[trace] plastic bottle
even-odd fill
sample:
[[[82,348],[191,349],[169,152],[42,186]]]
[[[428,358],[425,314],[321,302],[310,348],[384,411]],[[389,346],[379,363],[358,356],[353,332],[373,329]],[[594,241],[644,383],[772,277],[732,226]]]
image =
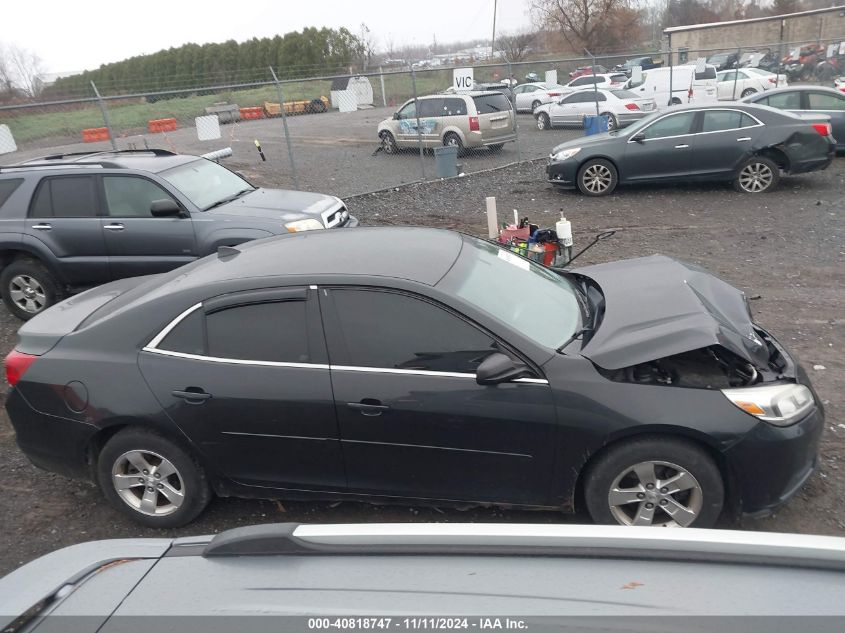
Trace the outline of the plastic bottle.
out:
[[[558,239],[562,246],[567,247],[567,246],[571,247],[573,243],[571,223],[562,215],[560,220],[556,222],[555,229]]]

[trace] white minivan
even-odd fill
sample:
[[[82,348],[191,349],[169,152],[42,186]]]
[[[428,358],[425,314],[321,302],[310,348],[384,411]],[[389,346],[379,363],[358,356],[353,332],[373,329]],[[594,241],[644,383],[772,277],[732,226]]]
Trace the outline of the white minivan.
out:
[[[717,99],[715,66],[706,66],[704,72],[697,73],[695,64],[671,67],[650,69],[641,73],[641,77],[638,82],[634,76],[627,81],[623,88],[632,92],[643,98],[650,98],[654,99],[659,110],[666,110],[670,105],[715,103]]]

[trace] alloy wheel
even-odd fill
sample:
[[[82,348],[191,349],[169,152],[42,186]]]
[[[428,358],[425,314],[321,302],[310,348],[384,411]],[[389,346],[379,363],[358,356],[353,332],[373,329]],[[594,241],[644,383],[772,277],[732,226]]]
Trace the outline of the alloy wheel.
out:
[[[602,193],[610,187],[613,179],[613,175],[607,166],[600,164],[594,164],[585,169],[581,177],[584,187],[592,193]]]
[[[134,450],[122,454],[115,462],[112,469],[112,483],[119,497],[133,509],[143,514],[153,516],[165,516],[176,512],[185,500],[185,486],[184,479],[172,462],[152,451]]]
[[[611,513],[618,523],[624,525],[674,527],[686,527],[692,524],[701,512],[703,500],[703,492],[700,484],[690,472],[675,464],[663,461],[648,461],[638,463],[620,473],[612,482],[608,495],[608,502]]]
[[[771,186],[774,176],[771,168],[764,163],[759,163],[755,162],[747,165],[741,170],[738,179],[740,186],[743,190],[751,193],[755,193],[764,191]]]
[[[28,275],[16,275],[10,282],[9,294],[13,302],[26,312],[34,314],[41,311],[45,307],[47,300],[45,290],[39,281],[33,277]]]

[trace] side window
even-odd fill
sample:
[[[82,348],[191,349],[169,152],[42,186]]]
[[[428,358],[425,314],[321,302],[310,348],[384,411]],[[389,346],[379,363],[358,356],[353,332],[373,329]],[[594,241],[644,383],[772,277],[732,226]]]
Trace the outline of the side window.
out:
[[[103,181],[108,215],[114,217],[152,217],[150,207],[154,201],[169,199],[173,199],[166,191],[156,184],[144,178],[120,176],[104,176]]]
[[[742,121],[743,113],[736,111],[731,111],[726,110],[722,111],[704,111],[702,132],[712,132],[736,129],[743,127]]]
[[[97,198],[94,184],[94,178],[90,176],[72,176],[68,177],[56,177],[43,180],[39,187],[30,212],[30,217],[53,217],[76,218],[93,217],[97,216]]]
[[[841,98],[835,95],[815,92],[809,92],[808,94],[810,110],[836,110],[840,111],[845,110],[845,98]]]
[[[434,117],[443,116],[443,99],[435,98],[428,99],[420,99],[418,103],[419,107],[419,117]]]
[[[19,178],[15,179],[0,180],[0,207],[4,206],[3,205],[23,181],[24,180]]]
[[[766,100],[766,105],[780,109],[796,110],[801,109],[801,104],[800,93],[795,91],[789,92],[770,95]]]
[[[443,100],[443,115],[446,116],[467,115],[467,110],[465,99],[456,98],[447,98]]]
[[[690,134],[696,112],[684,112],[668,116],[647,127],[642,132],[647,140]]]
[[[737,76],[737,71],[732,71],[722,74],[719,79],[719,82],[725,82],[729,81],[733,82]]]
[[[280,362],[309,363],[311,356],[309,349],[305,301],[283,301],[234,306],[226,308],[207,314],[200,308],[184,319],[164,339],[158,347],[163,350],[229,359]]]
[[[475,373],[478,364],[488,355],[497,349],[493,339],[476,328],[443,309],[419,299],[395,293],[363,290],[334,290],[332,296],[346,344],[349,365],[365,367],[466,373]]]
[[[416,118],[416,106],[414,101],[412,101],[409,103],[399,111],[399,118],[403,119]]]

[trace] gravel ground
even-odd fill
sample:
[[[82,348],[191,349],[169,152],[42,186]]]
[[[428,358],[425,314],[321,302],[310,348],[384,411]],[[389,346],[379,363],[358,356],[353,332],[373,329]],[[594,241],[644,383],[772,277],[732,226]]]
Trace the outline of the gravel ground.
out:
[[[748,293],[757,319],[797,354],[808,369],[827,409],[828,426],[823,440],[821,472],[776,517],[737,525],[723,520],[722,527],[839,535],[845,534],[845,508],[841,503],[845,480],[845,362],[840,355],[845,342],[842,321],[845,310],[845,159],[840,158],[825,172],[784,179],[778,191],[758,196],[738,195],[727,184],[626,188],[605,199],[588,199],[573,192],[556,190],[545,183],[541,162],[529,163],[457,179],[430,183],[348,199],[350,209],[366,224],[415,224],[452,228],[477,233],[485,232],[484,197],[497,196],[501,218],[511,217],[514,207],[540,225],[551,225],[562,210],[573,223],[576,250],[600,230],[617,229],[616,236],[591,250],[579,260],[584,264],[661,253],[701,264]],[[0,417],[0,524],[3,536],[0,551],[0,576],[29,560],[61,546],[99,538],[162,536],[162,532],[138,527],[111,510],[94,486],[34,469],[17,449],[5,412]],[[583,514],[572,517],[553,512],[531,512],[496,509],[457,510],[341,503],[254,501],[217,499],[194,524],[164,535],[202,534],[253,523],[287,521],[320,522],[431,521],[586,522]],[[18,321],[0,309],[0,354],[12,349]]]

